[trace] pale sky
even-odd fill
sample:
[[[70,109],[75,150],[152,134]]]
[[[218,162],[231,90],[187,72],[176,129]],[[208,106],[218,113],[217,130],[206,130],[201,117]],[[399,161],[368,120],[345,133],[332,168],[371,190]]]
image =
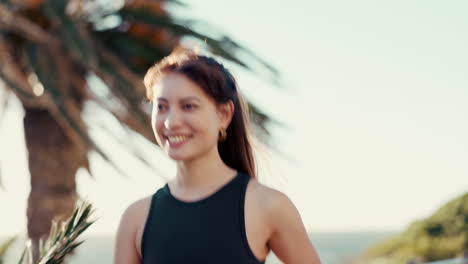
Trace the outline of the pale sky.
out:
[[[274,153],[259,156],[261,181],[286,193],[298,208],[308,231],[400,230],[413,221],[427,216],[444,203],[468,191],[468,16],[468,1],[375,1],[371,0],[291,1],[227,1],[201,0],[193,2],[188,10],[175,10],[180,14],[203,19],[219,28],[272,63],[282,72],[285,88],[272,88],[270,84],[238,68],[232,69],[244,93],[266,111],[287,125],[288,129],[274,129],[274,145],[288,155],[288,160]],[[91,161],[96,179],[92,179],[83,171],[77,177],[79,193],[90,199],[96,207],[99,220],[88,232],[114,234],[123,209],[134,200],[152,193],[164,183],[161,177],[140,165],[109,142],[107,144],[116,158],[132,176],[128,178],[120,177],[98,158]],[[0,158],[5,189],[0,192],[1,212],[0,234],[17,234],[25,231],[25,209],[29,185],[23,139],[21,111],[17,104],[12,104],[0,126]],[[173,175],[174,165],[157,151],[135,138],[133,145],[143,148],[166,177]],[[94,134],[104,145],[109,137],[93,130]],[[125,134],[113,129],[118,137],[126,138]]]

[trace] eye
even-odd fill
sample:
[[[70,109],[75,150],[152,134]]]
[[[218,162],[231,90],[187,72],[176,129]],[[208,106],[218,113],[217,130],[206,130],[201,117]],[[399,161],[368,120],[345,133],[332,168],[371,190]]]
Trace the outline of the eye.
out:
[[[158,103],[156,105],[158,111],[162,111],[166,110],[166,106],[162,104]]]
[[[193,104],[187,103],[188,104],[183,104],[183,108],[184,110],[188,110],[189,111],[194,109],[195,108],[197,107]]]

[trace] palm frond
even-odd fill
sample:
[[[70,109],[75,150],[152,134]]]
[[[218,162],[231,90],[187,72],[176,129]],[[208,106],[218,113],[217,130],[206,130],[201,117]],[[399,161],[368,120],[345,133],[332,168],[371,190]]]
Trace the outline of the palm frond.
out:
[[[59,43],[57,39],[53,37],[50,33],[46,31],[36,24],[25,17],[15,12],[7,5],[0,3],[0,29],[4,30],[8,32],[15,33],[27,40],[43,44],[52,45],[58,45]]]
[[[132,23],[138,22],[153,26],[153,27],[165,29],[174,34],[181,36],[190,36],[205,42],[214,54],[216,54],[245,68],[250,69],[250,67],[244,62],[235,56],[236,49],[240,49],[240,45],[232,45],[233,41],[226,41],[227,38],[215,39],[205,34],[196,31],[187,26],[180,23],[170,17],[161,15],[155,14],[148,10],[141,8],[126,7],[117,12],[122,18],[122,20]]]
[[[149,40],[142,38],[131,36],[125,31],[113,30],[108,30],[104,31],[94,32],[94,38],[100,41],[106,48],[111,50],[121,58],[132,68],[132,70],[140,75],[144,74],[148,67],[150,65],[167,55],[170,51],[169,49],[152,44]]]
[[[6,113],[6,109],[7,109],[10,97],[10,91],[3,88],[0,88],[0,128],[4,117]],[[0,79],[0,87],[2,87],[2,84]]]
[[[148,110],[144,105],[145,89],[142,83],[143,74],[152,64],[171,52],[183,36],[201,40],[210,52],[255,73],[261,68],[274,79],[280,75],[276,69],[249,50],[222,33],[216,34],[207,34],[192,27],[194,20],[174,18],[163,9],[158,9],[156,3],[149,1],[140,1],[156,8],[143,8],[134,2],[128,2],[123,6],[105,7],[92,0],[94,7],[82,12],[78,9],[72,12],[70,6],[74,1],[53,0],[41,1],[32,13],[18,11],[15,3],[3,0],[0,4],[0,34],[0,77],[6,84],[20,99],[25,106],[47,109],[77,145],[95,151],[122,174],[122,170],[99,148],[97,143],[89,135],[82,116],[82,103],[72,99],[79,93],[81,100],[93,100],[92,92],[83,82],[89,74],[94,74],[104,81],[110,91],[111,100],[118,103],[119,110],[103,106],[125,126],[141,134],[154,143],[154,139],[151,130],[147,129],[150,118]],[[268,139],[269,133],[266,124],[273,120],[249,101],[253,123],[259,134]],[[31,74],[37,75],[46,92],[38,97],[26,77]],[[93,25],[111,16],[120,18],[121,23],[102,31]],[[136,34],[137,27],[147,33]],[[19,60],[21,56],[28,59]],[[9,53],[16,53],[15,57]]]
[[[5,89],[4,88],[2,94],[1,92],[0,95],[0,127],[1,129],[2,122],[6,113],[10,97],[10,94],[11,92]],[[2,180],[2,164],[0,159],[0,189],[4,188]],[[1,259],[2,253],[2,248],[0,245],[0,259]],[[2,84],[0,81],[0,86],[1,88]],[[1,264],[1,261],[0,260],[0,264]]]
[[[4,263],[3,262],[3,258],[4,258],[6,254],[9,249],[17,239],[17,237],[15,236],[8,239],[0,244],[0,264]]]
[[[55,220],[52,224],[51,230],[47,239],[45,240],[40,240],[38,264],[61,264],[67,255],[84,242],[85,241],[76,241],[81,234],[93,224],[97,220],[91,219],[94,212],[92,205],[86,201],[79,201],[76,205],[73,214],[70,218],[63,222],[57,223]],[[31,243],[27,243],[19,262],[19,264],[30,263],[31,259]]]
[[[184,7],[188,7],[187,3],[183,2],[184,1],[174,0],[163,0],[166,2],[180,6]]]
[[[125,149],[129,151],[135,157],[144,165],[151,170],[154,171],[158,172],[158,174],[164,177],[163,174],[159,170],[154,164],[154,162],[149,160],[145,157],[144,157],[137,147],[138,145],[133,142],[130,140],[133,135],[131,134],[134,134],[131,128],[127,127],[126,126],[126,130],[127,136],[125,140],[117,137],[107,126],[101,125],[98,127],[107,133],[106,134],[110,135],[114,140],[117,143]]]
[[[133,112],[135,117],[143,124],[148,124],[149,116],[142,109],[142,100],[145,95],[145,89],[139,77],[134,73],[116,56],[100,45],[98,45],[99,55],[99,62],[100,70],[97,74],[104,77],[103,80],[107,82],[112,80],[113,85],[109,86],[120,99],[127,104],[129,111]]]
[[[63,263],[66,256],[85,241],[76,241],[81,234],[93,224],[96,220],[92,219],[94,210],[91,204],[86,201],[78,201],[75,206],[75,209],[71,217],[60,223],[53,221],[49,235],[47,239],[39,241],[39,258],[37,264],[59,264]],[[30,239],[28,240],[20,258],[18,264],[32,264],[32,251]],[[14,242],[15,238],[11,238],[4,246],[0,248],[0,258],[7,248]]]
[[[55,108],[49,109],[61,125],[66,128],[65,131],[76,144],[81,147],[93,149],[103,158],[116,169],[119,173],[124,174],[122,170],[108,156],[95,142],[88,134],[83,120],[82,119],[80,106],[71,98],[67,94],[66,88],[59,85],[61,81],[59,76],[55,73],[60,72],[60,69],[56,68],[55,64],[49,65],[47,62],[54,61],[54,57],[48,56],[47,50],[42,49],[41,52],[37,52],[38,47],[33,45],[26,49],[31,68],[33,68],[39,79],[47,89],[48,93],[55,104]],[[63,86],[68,84],[62,82]]]
[[[67,1],[59,0],[50,0],[44,2],[43,8],[48,16],[57,28],[64,41],[62,43],[72,52],[75,57],[79,57],[82,61],[86,62],[85,65],[96,65],[95,58],[96,56],[94,47],[90,39],[86,37],[87,33],[82,24],[68,16],[65,10]]]
[[[32,252],[31,241],[27,239],[25,248],[23,250],[22,254],[19,259],[18,264],[32,264]]]
[[[28,74],[30,73],[24,71],[25,67],[21,64],[20,59],[14,57],[14,53],[18,56],[24,56],[24,49],[18,49],[11,40],[6,39],[0,36],[0,57],[2,58],[0,61],[0,79],[4,82],[5,86],[15,93],[25,106],[46,109],[53,104],[48,96],[36,96],[33,91],[33,86],[28,80]]]

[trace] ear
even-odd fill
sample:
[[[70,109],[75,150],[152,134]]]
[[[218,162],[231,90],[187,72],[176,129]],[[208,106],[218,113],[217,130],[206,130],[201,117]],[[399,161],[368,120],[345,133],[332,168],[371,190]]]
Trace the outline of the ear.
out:
[[[233,103],[231,99],[227,102],[219,105],[218,112],[220,120],[220,123],[221,127],[227,129],[232,119],[234,112],[235,108]]]

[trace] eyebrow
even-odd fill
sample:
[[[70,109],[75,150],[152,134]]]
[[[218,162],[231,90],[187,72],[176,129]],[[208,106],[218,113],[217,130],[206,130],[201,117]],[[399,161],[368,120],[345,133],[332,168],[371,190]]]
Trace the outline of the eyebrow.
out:
[[[193,96],[187,96],[189,97],[184,97],[179,100],[182,101],[188,101],[192,100],[199,101],[201,100],[197,97]],[[169,102],[168,101],[167,99],[163,97],[159,97],[158,99],[157,97],[157,101]]]

